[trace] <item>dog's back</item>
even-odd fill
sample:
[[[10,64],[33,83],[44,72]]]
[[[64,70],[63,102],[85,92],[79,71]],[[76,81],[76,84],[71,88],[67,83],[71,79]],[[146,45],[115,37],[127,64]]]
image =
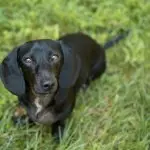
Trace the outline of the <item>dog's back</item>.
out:
[[[78,86],[83,85],[81,84],[86,83],[90,80],[94,79],[99,76],[105,71],[106,65],[105,51],[100,44],[99,44],[93,39],[87,35],[79,32],[80,33],[75,33],[66,35],[60,38],[59,40],[62,40],[63,42],[68,44],[72,49],[73,50],[78,54],[81,60],[81,70],[79,79],[77,83]]]

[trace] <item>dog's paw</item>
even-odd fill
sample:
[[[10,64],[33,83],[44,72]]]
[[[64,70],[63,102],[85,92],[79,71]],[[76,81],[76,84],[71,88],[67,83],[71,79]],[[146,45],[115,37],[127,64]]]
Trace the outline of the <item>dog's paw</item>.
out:
[[[25,108],[23,108],[19,106],[20,107],[17,107],[15,112],[12,118],[13,123],[17,126],[21,126],[29,124],[33,124],[33,122],[28,116],[26,113],[27,112],[23,109]]]
[[[61,140],[63,136],[64,132],[65,124],[60,122],[58,122],[53,124],[52,125],[52,133],[53,139],[56,143],[60,143]]]
[[[12,118],[13,123],[17,126],[21,126],[25,125],[29,122],[27,117],[25,116],[16,116],[18,117],[14,116]]]

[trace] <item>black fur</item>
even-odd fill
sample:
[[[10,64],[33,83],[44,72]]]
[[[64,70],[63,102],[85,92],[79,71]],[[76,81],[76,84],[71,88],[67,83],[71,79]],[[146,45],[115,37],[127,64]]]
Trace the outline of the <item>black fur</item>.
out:
[[[106,66],[105,49],[101,46],[94,40],[88,36],[84,34],[80,33],[72,33],[64,36],[57,40],[51,40],[47,39],[30,41],[14,49],[3,61],[1,65],[0,74],[2,81],[4,85],[9,91],[18,96],[19,101],[22,106],[26,109],[29,117],[32,121],[37,122],[44,124],[52,125],[52,134],[59,140],[59,128],[62,136],[65,125],[65,121],[72,111],[74,107],[76,98],[76,94],[79,89],[84,85],[88,85],[91,81],[99,77],[105,72]],[[116,42],[109,42],[103,47],[107,48],[113,45],[121,39],[120,36],[114,40]],[[39,103],[42,107],[42,110],[38,105]]]

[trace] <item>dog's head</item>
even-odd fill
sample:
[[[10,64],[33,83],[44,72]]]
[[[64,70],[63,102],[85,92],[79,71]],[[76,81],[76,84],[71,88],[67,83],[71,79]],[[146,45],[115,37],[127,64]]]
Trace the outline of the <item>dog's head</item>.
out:
[[[15,95],[20,96],[26,93],[26,91],[31,91],[35,94],[39,94],[40,95],[54,93],[57,91],[58,87],[64,88],[68,88],[72,87],[75,83],[78,77],[80,69],[80,61],[76,53],[66,44],[61,41],[47,40],[34,40],[36,41],[31,41],[24,44],[16,48],[5,57],[1,65],[0,71],[0,75],[3,83],[6,88]]]

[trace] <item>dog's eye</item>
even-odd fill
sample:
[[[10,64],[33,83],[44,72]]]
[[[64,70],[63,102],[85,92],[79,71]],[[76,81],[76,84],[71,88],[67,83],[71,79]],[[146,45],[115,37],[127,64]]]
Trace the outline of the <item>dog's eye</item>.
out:
[[[58,60],[59,56],[55,54],[53,55],[52,55],[50,59],[52,60],[50,61],[56,62]]]
[[[24,62],[28,64],[32,63],[32,59],[28,57],[24,59]]]

